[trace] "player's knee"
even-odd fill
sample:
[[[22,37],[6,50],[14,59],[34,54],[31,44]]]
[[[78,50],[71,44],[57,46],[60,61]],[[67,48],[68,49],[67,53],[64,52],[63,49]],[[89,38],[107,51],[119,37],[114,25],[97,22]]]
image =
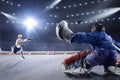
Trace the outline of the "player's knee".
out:
[[[91,67],[90,63],[85,59],[85,67],[86,69],[90,69]]]

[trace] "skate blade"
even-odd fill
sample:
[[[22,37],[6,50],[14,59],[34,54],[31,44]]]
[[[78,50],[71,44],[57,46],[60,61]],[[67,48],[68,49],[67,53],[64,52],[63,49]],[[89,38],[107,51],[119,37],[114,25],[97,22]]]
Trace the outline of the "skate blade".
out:
[[[113,66],[109,67],[109,70],[115,74],[118,75],[120,75],[120,67],[116,67]]]
[[[21,57],[19,58],[23,61],[25,61],[25,58]]]

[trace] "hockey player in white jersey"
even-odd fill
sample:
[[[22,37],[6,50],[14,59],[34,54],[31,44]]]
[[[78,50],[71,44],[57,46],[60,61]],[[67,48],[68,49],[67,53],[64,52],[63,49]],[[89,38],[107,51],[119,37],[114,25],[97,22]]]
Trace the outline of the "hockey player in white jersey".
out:
[[[27,42],[31,40],[32,39],[22,39],[22,34],[19,34],[17,40],[16,38],[15,46],[13,48],[13,53],[16,54],[17,54],[17,53],[19,50],[21,54],[23,59],[25,59],[22,46],[23,45]]]

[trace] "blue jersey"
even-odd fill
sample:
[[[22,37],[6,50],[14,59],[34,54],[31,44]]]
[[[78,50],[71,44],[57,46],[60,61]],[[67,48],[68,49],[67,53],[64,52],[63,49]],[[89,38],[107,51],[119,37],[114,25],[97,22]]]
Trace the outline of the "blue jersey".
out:
[[[91,44],[95,49],[99,49],[112,50],[116,50],[116,49],[113,45],[112,47],[112,43],[116,45],[116,46],[120,48],[120,43],[112,39],[110,35],[106,34],[103,30],[102,32],[94,32],[90,33],[82,32],[74,33],[72,39],[71,38],[71,43],[80,43],[78,44],[84,43]]]

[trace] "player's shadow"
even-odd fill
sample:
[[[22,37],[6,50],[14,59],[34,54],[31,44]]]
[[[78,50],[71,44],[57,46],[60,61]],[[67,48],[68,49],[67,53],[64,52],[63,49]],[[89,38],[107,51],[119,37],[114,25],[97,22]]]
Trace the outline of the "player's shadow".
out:
[[[86,79],[90,80],[89,79],[95,80],[93,79],[97,80],[95,79],[104,80],[112,80],[110,79],[116,80],[120,79],[120,75],[119,75],[112,73],[111,73],[107,75],[101,74],[103,75],[92,72],[88,73],[90,74],[85,73],[87,74],[78,74],[80,73],[76,74],[78,73],[74,74],[70,73],[65,73],[67,77],[68,76],[70,78],[75,78]]]
[[[87,74],[82,74],[76,73],[74,74],[70,73],[66,73],[64,74],[70,78],[91,78],[91,75]]]
[[[8,67],[7,69],[10,69],[16,66],[22,62],[23,61],[19,61],[14,64]]]

